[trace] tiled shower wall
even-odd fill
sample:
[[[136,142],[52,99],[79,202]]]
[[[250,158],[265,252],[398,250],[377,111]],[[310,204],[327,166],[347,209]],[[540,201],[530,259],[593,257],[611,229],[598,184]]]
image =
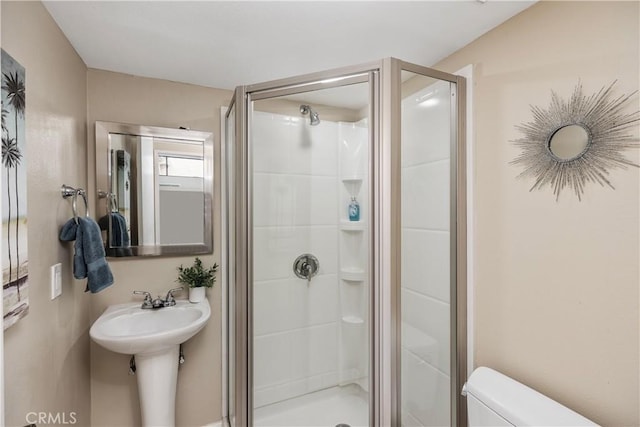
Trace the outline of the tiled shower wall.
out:
[[[449,332],[450,293],[449,278],[449,222],[450,102],[449,83],[440,82],[403,99],[402,104],[402,289],[402,420],[404,426],[440,426],[449,424],[450,367],[449,356],[450,343]]]
[[[355,313],[342,307],[339,276],[340,264],[339,258],[340,224],[348,197],[339,197],[342,180],[350,171],[339,171],[341,153],[339,143],[349,134],[347,125],[326,121],[312,127],[304,119],[254,111],[253,143],[254,199],[254,360],[255,407],[261,406],[340,384],[342,363],[354,357],[340,353],[341,318]],[[404,426],[446,425],[449,421],[449,219],[450,104],[448,84],[439,83],[403,100],[402,203],[402,414]],[[302,253],[312,253],[320,261],[320,273],[309,283],[296,277],[291,269],[295,258]],[[424,95],[432,91],[438,102],[424,103]],[[359,310],[362,317],[366,318],[366,310]],[[363,137],[358,131],[353,140]],[[367,205],[364,198],[361,202],[365,210]]]
[[[324,121],[318,126],[311,127],[307,119],[258,112],[254,112],[253,142],[254,200],[254,360],[255,407],[261,406],[338,384],[339,306],[338,273],[338,199],[337,195],[338,155],[338,126],[336,122]],[[308,283],[294,275],[292,266],[297,256],[309,252],[318,258],[320,265],[319,273]]]

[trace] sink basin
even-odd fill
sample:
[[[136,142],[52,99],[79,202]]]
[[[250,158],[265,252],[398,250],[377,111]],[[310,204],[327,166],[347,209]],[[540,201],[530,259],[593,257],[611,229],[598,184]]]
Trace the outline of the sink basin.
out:
[[[108,307],[102,315],[95,321],[90,330],[90,336],[97,343],[103,347],[114,352],[125,354],[141,354],[157,352],[185,342],[193,336],[203,328],[210,316],[210,307],[207,300],[193,305],[187,301],[178,300],[175,306],[156,309],[142,309],[140,302],[115,305]]]

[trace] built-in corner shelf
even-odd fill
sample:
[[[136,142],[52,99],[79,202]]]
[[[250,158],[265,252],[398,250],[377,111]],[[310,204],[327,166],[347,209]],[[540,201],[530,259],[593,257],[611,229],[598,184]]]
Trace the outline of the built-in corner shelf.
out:
[[[345,267],[340,269],[340,275],[342,280],[351,281],[364,281],[365,277],[365,272],[363,269],[355,267]]]
[[[361,318],[357,316],[351,315],[346,315],[348,316],[343,316],[341,320],[342,320],[343,323],[351,325],[363,325],[365,321]]]
[[[341,180],[350,197],[358,196],[362,187],[363,177],[357,176],[351,176],[349,177],[343,177]]]
[[[340,230],[348,232],[361,232],[365,230],[366,226],[364,222],[362,221],[351,221],[344,219],[340,221]]]
[[[362,183],[363,179],[363,177],[357,176],[353,176],[349,177],[344,177],[342,178],[342,182],[345,184],[358,184]]]

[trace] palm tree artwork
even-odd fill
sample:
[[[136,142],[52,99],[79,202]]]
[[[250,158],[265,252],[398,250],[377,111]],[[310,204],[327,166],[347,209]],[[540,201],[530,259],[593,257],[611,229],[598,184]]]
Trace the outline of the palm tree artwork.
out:
[[[19,63],[2,49],[1,55],[2,127],[2,155],[1,162],[5,172],[1,175],[2,183],[2,235],[4,240],[2,244],[3,311],[4,329],[12,325],[28,313],[28,276],[27,231],[26,180],[26,166],[25,113],[26,103],[25,70]]]
[[[6,169],[7,175],[6,182],[9,182],[9,169],[13,162],[10,158],[13,155],[10,153],[20,154],[15,143],[15,138],[9,138],[8,133],[8,129],[6,126],[6,116],[8,115],[8,111],[4,107],[4,102],[2,102],[2,162]],[[7,239],[8,251],[7,251],[9,262],[8,261],[9,275],[9,282],[12,275],[11,242],[9,233],[7,233]],[[8,195],[8,202],[7,209],[9,219],[11,216],[11,203],[9,192]],[[7,191],[9,191],[9,187],[7,184]],[[9,221],[6,226],[9,226]]]

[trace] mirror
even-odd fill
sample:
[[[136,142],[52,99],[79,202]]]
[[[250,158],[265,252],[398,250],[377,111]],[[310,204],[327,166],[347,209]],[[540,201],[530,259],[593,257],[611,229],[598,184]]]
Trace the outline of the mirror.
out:
[[[578,124],[572,124],[559,128],[556,132],[552,134],[549,140],[549,149],[553,155],[557,157],[561,161],[567,161],[572,160],[582,155],[586,150],[589,144],[590,140],[588,131],[582,126]]]
[[[213,135],[209,132],[104,122],[96,122],[96,181],[98,193],[98,223],[102,229],[107,256],[123,257],[128,256],[150,256],[211,253],[212,249]]]
[[[585,95],[582,90],[582,86],[579,82],[568,99],[563,99],[555,92],[551,91],[551,101],[548,108],[530,106],[534,120],[515,126],[522,134],[521,138],[510,141],[520,148],[520,154],[510,163],[524,167],[519,178],[532,178],[534,183],[530,190],[551,187],[557,201],[563,189],[569,187],[580,201],[589,183],[596,183],[614,188],[609,175],[611,169],[618,168],[622,169],[639,165],[624,156],[623,151],[636,145],[637,133],[633,130],[640,119],[640,111],[626,112],[626,108],[637,91],[628,95],[613,96],[614,82],[591,95]]]

